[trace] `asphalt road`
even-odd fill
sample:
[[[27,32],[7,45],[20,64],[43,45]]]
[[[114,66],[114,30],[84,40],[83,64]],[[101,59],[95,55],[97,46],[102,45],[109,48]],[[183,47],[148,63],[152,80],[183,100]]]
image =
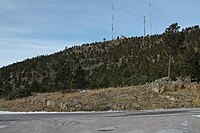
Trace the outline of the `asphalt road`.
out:
[[[104,112],[100,113],[96,112],[86,113],[61,113],[43,114],[45,113],[37,114],[0,114],[0,133],[105,133],[103,132],[110,133],[200,133],[200,109],[179,109],[177,110],[164,110],[144,111],[122,112]]]

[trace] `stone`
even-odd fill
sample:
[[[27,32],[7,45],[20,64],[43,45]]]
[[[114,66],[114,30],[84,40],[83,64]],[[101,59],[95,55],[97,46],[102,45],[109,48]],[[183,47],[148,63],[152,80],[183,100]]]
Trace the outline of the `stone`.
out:
[[[62,102],[61,102],[59,106],[61,109],[67,109],[67,104]]]
[[[166,96],[164,97],[171,101],[174,101],[175,99],[175,98],[170,96]]]
[[[51,101],[47,101],[46,104],[47,106],[51,106]]]
[[[45,99],[46,98],[42,99],[42,104],[45,105],[46,105],[47,100]]]
[[[191,83],[191,76],[187,76],[184,80],[184,82],[189,83]]]
[[[160,84],[158,83],[152,83],[151,86],[151,88],[154,92],[159,93],[160,91]]]
[[[35,99],[32,99],[31,102],[31,104],[34,104],[35,103]]]
[[[56,106],[56,102],[52,101],[50,105],[54,107]]]
[[[165,91],[167,87],[167,86],[168,85],[164,84],[160,87],[159,92],[160,93],[166,92]]]

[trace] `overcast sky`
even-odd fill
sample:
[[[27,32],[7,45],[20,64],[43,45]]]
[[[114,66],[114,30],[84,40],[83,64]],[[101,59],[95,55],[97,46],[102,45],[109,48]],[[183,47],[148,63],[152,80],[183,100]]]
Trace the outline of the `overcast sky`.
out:
[[[0,0],[0,67],[40,55],[51,54],[58,51],[63,50],[66,46],[69,47],[74,45],[97,41],[102,41],[104,37],[108,40],[110,40],[112,36],[111,27],[111,18],[112,14],[111,10],[112,4],[112,0]],[[144,16],[146,16],[146,33],[149,34],[150,32],[149,20],[150,16],[149,9],[149,4],[151,1],[152,19],[152,34],[161,34],[171,23],[178,22],[182,29],[183,28],[195,25],[199,25],[200,19],[200,0],[123,0],[114,0],[114,9],[115,27],[114,36],[116,37],[122,35],[129,37],[136,36],[143,36],[143,26]]]

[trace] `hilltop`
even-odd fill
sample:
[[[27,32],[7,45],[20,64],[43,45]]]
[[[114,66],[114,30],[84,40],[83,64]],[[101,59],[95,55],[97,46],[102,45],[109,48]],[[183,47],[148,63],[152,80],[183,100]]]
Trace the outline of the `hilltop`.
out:
[[[0,97],[10,99],[20,98],[32,95],[35,93],[56,92],[71,92],[88,89],[94,89],[110,87],[117,87],[130,86],[148,83],[169,75],[169,61],[170,63],[170,76],[174,81],[178,78],[185,78],[189,76],[191,79],[198,82],[200,79],[200,30],[199,26],[195,26],[187,28],[181,30],[177,23],[168,26],[163,34],[142,37],[120,38],[114,40],[81,45],[72,47],[51,55],[41,56],[19,62],[0,69]]]

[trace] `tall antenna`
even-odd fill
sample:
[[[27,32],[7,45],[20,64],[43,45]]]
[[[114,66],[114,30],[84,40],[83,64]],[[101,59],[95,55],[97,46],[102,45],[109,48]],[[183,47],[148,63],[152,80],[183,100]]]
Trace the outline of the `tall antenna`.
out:
[[[114,40],[114,4],[113,0],[112,1],[112,40]]]
[[[146,29],[145,24],[146,26],[146,19],[144,15],[144,31],[143,44],[144,47],[145,43],[145,39],[146,33]]]
[[[150,18],[150,37],[152,34],[152,18],[151,7],[151,3],[150,1],[149,6]]]
[[[144,15],[144,38],[146,35],[146,25],[145,27],[146,23],[146,19]]]

